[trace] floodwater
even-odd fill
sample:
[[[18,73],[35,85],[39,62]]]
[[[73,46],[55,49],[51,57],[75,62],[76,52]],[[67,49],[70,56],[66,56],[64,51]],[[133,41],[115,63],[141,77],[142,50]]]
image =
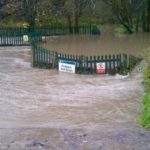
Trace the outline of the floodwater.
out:
[[[143,92],[143,88],[141,84],[141,79],[139,75],[135,75],[133,79],[133,77],[111,76],[106,75],[98,76],[92,76],[87,76],[72,74],[59,73],[55,70],[44,70],[31,68],[30,61],[30,50],[27,48],[17,50],[14,48],[9,48],[8,50],[2,49],[0,52],[0,101],[1,106],[0,113],[0,127],[32,127],[36,126],[41,127],[48,127],[57,124],[57,126],[61,126],[61,124],[74,125],[88,125],[89,123],[96,124],[102,123],[117,122],[119,123],[132,121],[138,113],[139,99]]]
[[[130,76],[122,76],[118,75],[114,76],[104,75],[81,75],[60,73],[56,70],[44,70],[31,67],[31,52],[30,47],[1,47],[0,50],[0,150],[109,150],[113,149],[118,150],[150,150],[150,131],[146,130],[136,125],[135,120],[140,111],[140,99],[144,93],[142,83],[142,77],[139,66],[132,72]]]
[[[96,55],[109,54],[121,54],[123,53],[135,55],[139,55],[144,48],[150,47],[150,34],[148,33],[135,33],[130,35],[128,34],[115,34],[112,30],[112,28],[107,28],[107,30],[102,30],[102,32],[100,36],[81,35],[63,36],[56,36],[48,37],[46,38],[47,42],[42,44],[42,46],[50,50],[51,50],[66,54],[79,55],[92,56]]]

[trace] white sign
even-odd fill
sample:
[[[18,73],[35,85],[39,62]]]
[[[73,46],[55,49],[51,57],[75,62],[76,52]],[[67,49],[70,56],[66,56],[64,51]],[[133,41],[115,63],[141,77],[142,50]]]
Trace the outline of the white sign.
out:
[[[97,73],[104,74],[106,70],[105,63],[106,62],[100,62],[102,63],[98,63],[96,64],[97,68]]]
[[[63,60],[59,60],[59,71],[71,73],[75,73],[75,62],[73,61]]]

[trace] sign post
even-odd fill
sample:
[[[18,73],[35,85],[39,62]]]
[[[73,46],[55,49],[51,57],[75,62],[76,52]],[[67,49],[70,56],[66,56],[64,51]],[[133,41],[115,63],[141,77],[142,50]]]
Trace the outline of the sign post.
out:
[[[106,71],[105,62],[99,62],[101,63],[96,63],[97,71],[97,73],[101,74],[105,74]]]

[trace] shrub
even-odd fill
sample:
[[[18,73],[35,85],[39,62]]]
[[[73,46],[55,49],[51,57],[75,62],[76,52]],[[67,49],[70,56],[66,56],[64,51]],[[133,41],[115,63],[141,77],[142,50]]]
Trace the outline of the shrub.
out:
[[[142,113],[139,119],[139,123],[144,127],[146,128],[150,128],[150,93],[148,93],[144,95],[142,105]]]
[[[147,63],[147,67],[144,70],[144,80],[145,92],[146,92],[143,98],[142,103],[142,112],[140,117],[139,118],[139,123],[146,128],[150,128],[150,48],[149,48],[145,50],[143,54],[143,56]]]

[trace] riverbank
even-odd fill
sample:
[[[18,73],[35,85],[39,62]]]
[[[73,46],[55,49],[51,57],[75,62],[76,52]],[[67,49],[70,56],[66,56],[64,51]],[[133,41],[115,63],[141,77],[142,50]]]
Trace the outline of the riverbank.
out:
[[[146,128],[150,128],[150,48],[147,48],[144,52],[143,56],[146,62],[145,64],[145,68],[143,68],[144,72],[143,70],[144,78],[144,83],[143,81],[145,88],[145,95],[143,97],[142,104],[141,108],[142,106],[142,110],[141,115],[139,119],[139,123]]]

